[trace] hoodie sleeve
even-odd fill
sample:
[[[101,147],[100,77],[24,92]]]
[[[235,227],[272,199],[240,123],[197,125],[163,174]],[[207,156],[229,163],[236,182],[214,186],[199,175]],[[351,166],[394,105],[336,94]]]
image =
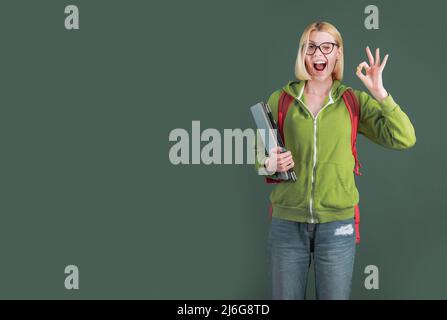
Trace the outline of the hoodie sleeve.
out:
[[[266,176],[271,176],[275,174],[275,172],[269,172],[263,167],[264,163],[268,156],[268,154],[263,143],[260,133],[256,129],[255,141],[254,145],[255,165],[255,169],[258,174]],[[271,108],[273,118],[277,121],[277,108],[279,95],[278,91],[271,94],[267,102]]]
[[[415,130],[409,118],[389,94],[383,101],[379,102],[367,93],[355,90],[360,104],[361,111],[359,127],[359,132],[375,143],[391,149],[399,150],[411,148],[415,145],[416,141]]]

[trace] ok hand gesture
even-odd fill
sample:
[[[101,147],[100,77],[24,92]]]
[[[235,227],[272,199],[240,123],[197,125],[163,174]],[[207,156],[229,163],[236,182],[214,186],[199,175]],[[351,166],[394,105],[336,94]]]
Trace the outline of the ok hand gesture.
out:
[[[384,87],[383,88],[382,74],[388,59],[389,55],[387,54],[383,60],[381,64],[380,59],[380,49],[378,48],[376,49],[375,60],[374,58],[369,48],[370,47],[366,47],[366,52],[370,63],[369,65],[364,61],[358,65],[357,69],[356,74],[363,83],[368,89],[374,97],[379,102],[388,96],[388,94]],[[364,67],[367,75],[362,73]]]

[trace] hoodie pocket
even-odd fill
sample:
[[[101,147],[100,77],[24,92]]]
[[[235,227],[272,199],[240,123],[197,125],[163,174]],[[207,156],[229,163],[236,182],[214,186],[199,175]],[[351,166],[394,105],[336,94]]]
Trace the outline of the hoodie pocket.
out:
[[[314,197],[316,208],[323,209],[342,209],[352,207],[356,199],[356,190],[353,173],[352,169],[336,163],[325,162],[317,164]]]
[[[271,202],[280,206],[287,207],[303,207],[308,206],[308,195],[309,191],[310,179],[308,168],[304,166],[299,166],[295,165],[294,169],[297,179],[295,182],[282,182],[276,185],[272,191],[270,197]]]

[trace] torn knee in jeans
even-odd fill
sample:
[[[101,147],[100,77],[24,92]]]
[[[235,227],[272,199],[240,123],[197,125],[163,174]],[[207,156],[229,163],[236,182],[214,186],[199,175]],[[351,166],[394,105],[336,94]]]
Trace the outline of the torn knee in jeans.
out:
[[[334,234],[335,236],[352,235],[354,231],[352,224],[348,224],[340,227],[336,229]]]

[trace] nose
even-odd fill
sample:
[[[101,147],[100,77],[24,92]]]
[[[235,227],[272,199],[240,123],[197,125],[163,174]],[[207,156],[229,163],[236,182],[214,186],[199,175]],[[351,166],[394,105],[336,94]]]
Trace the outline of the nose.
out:
[[[314,57],[323,57],[325,56],[321,50],[319,46],[314,53]]]

